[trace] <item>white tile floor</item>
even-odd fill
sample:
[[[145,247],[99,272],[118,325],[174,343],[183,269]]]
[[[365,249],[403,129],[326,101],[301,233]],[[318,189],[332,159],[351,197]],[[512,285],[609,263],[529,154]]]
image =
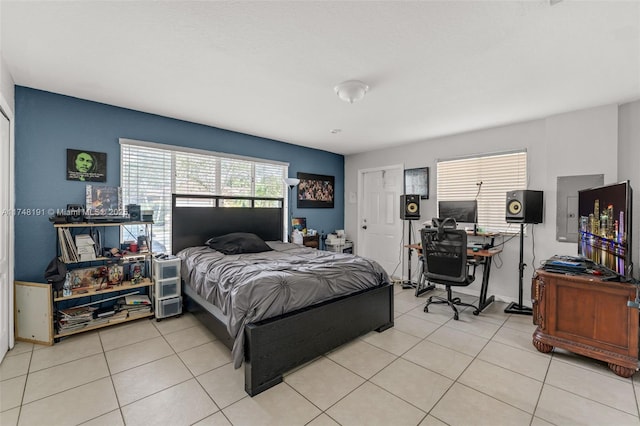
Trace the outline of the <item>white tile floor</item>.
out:
[[[603,363],[559,350],[542,355],[530,344],[534,327],[529,316],[503,314],[504,303],[495,303],[478,317],[465,310],[455,322],[448,307],[436,305],[427,313],[422,312],[427,295],[415,299],[412,290],[396,289],[396,326],[382,333],[370,333],[286,375],[284,382],[251,399],[243,391],[243,370],[233,370],[229,351],[189,314],[159,322],[147,319],[70,337],[51,347],[18,343],[0,365],[0,425],[238,425],[534,425],[639,425],[640,373],[627,380],[614,375]]]

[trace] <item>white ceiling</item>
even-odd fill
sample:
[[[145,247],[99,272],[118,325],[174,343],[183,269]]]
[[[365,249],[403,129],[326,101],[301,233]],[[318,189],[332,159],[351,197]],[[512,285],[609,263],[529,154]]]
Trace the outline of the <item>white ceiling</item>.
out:
[[[350,154],[595,106],[640,99],[640,1],[603,1],[565,0],[551,6],[549,0],[501,1],[146,1],[1,1],[1,52],[16,84],[343,154]],[[371,87],[363,100],[350,105],[338,99],[332,88],[347,79],[360,79]]]

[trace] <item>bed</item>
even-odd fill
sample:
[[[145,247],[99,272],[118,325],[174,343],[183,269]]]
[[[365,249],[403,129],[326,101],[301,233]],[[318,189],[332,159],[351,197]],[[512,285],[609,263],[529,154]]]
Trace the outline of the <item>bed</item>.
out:
[[[199,294],[189,281],[193,275],[188,271],[196,265],[187,255],[195,253],[202,258],[207,250],[202,246],[209,238],[236,232],[254,233],[271,246],[277,248],[276,252],[258,256],[258,261],[239,256],[253,265],[260,265],[260,256],[278,257],[280,251],[292,251],[294,257],[314,250],[282,243],[284,215],[283,200],[248,197],[234,197],[179,195],[174,194],[172,202],[172,252],[183,258],[184,273],[183,292],[186,310],[190,311],[217,336],[234,354],[241,353],[245,379],[245,392],[253,396],[281,382],[284,373],[362,335],[374,330],[380,332],[393,326],[393,285],[386,280],[365,288],[357,285],[346,294],[344,289],[335,297],[323,297],[321,301],[290,311],[252,321],[235,321],[232,330],[240,324],[242,329],[234,335],[230,331],[230,315],[224,306],[218,306],[207,300],[208,294]],[[358,257],[334,253],[333,259],[349,261]],[[319,258],[329,255],[315,250],[315,256]],[[302,283],[314,288],[316,284],[310,280]],[[216,255],[208,261],[218,262]],[[239,364],[234,357],[234,364]]]

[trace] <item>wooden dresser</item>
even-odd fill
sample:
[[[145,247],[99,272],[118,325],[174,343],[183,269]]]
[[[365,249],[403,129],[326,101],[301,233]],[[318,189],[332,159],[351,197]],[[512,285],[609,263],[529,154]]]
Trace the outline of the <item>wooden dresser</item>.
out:
[[[636,299],[636,287],[630,283],[608,282],[589,275],[567,275],[538,270],[532,280],[533,323],[538,326],[533,335],[533,344],[540,352],[547,353],[556,347],[607,362],[612,371],[623,377],[630,377],[638,368],[638,343],[639,315],[638,309],[627,307],[627,301]]]

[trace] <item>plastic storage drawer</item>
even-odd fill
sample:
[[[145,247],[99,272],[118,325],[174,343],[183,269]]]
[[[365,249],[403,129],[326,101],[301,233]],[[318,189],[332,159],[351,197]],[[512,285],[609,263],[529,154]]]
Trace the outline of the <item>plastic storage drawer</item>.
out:
[[[163,318],[178,315],[182,313],[182,297],[176,297],[175,298],[165,299],[156,301],[158,305],[157,307],[156,318]]]
[[[153,275],[155,281],[165,280],[171,278],[180,278],[180,269],[181,259],[177,258],[165,260],[154,259]]]
[[[176,277],[177,278],[169,278],[164,280],[160,280],[156,281],[156,297],[159,299],[176,296],[180,296],[180,278]]]

